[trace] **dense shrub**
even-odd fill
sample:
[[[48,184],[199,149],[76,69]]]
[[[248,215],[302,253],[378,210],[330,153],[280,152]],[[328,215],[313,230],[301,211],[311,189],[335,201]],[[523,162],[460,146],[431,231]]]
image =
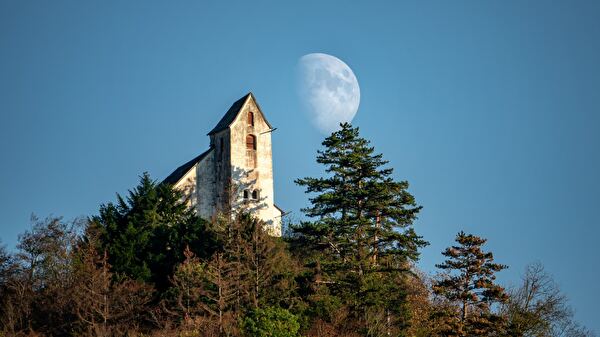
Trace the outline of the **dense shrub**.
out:
[[[243,321],[243,330],[247,336],[260,337],[294,337],[299,336],[298,331],[300,327],[297,317],[288,311],[288,310],[276,307],[269,307],[264,309],[255,309],[248,314]]]

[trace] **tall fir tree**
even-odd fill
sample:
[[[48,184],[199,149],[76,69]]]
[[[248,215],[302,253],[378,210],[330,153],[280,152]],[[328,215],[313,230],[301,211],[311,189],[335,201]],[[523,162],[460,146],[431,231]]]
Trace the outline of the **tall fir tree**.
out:
[[[443,263],[435,266],[447,272],[443,278],[433,284],[434,293],[443,297],[450,303],[455,305],[456,311],[448,310],[444,315],[447,319],[446,323],[447,329],[443,332],[445,336],[497,336],[504,328],[504,319],[492,311],[492,305],[496,303],[503,303],[509,298],[503,288],[495,283],[495,273],[507,268],[507,266],[495,263],[491,252],[485,252],[481,249],[487,240],[461,231],[457,235],[455,240],[459,245],[448,247],[442,254],[448,258]]]
[[[418,260],[419,249],[427,244],[414,230],[412,225],[422,207],[417,205],[413,196],[408,191],[407,181],[395,181],[392,176],[393,169],[386,167],[387,163],[381,154],[375,154],[370,142],[360,136],[358,128],[344,122],[339,130],[327,137],[322,144],[324,149],[318,151],[317,163],[324,165],[327,176],[318,178],[309,177],[296,180],[297,184],[306,187],[306,192],[315,195],[310,198],[311,206],[302,210],[314,221],[300,223],[292,228],[293,244],[308,248],[309,257],[315,273],[314,280],[318,287],[325,285],[328,289],[327,293],[338,297],[357,312],[363,312],[366,306],[388,306],[397,310],[396,299],[389,295],[390,287],[395,288],[397,294],[402,293],[396,281],[399,273],[409,270],[410,262]]]

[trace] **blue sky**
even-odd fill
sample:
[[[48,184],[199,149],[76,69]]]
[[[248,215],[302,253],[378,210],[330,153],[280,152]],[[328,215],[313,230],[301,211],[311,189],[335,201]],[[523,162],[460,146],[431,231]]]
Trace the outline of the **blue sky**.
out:
[[[423,250],[420,267],[429,272],[442,260],[440,253],[461,229],[486,237],[497,261],[511,266],[499,277],[506,285],[516,282],[526,263],[541,261],[571,299],[579,321],[600,332],[596,318],[600,292],[598,194],[600,187],[600,3],[596,1],[439,1],[389,2],[307,1],[285,2],[121,1],[0,1],[0,211],[0,239],[13,248],[18,234],[28,228],[30,214],[74,216],[95,214],[100,203],[110,202],[136,184],[143,170],[162,180],[171,170],[208,148],[207,134],[233,101],[252,90],[272,125],[278,128],[273,135],[276,201],[297,216],[308,200],[293,179],[322,172],[313,160],[322,138],[301,111],[296,91],[295,66],[302,55],[319,52],[337,56],[353,69],[361,86],[361,103],[354,122],[395,169],[395,178],[409,180],[412,192],[424,208],[415,228],[432,244]]]

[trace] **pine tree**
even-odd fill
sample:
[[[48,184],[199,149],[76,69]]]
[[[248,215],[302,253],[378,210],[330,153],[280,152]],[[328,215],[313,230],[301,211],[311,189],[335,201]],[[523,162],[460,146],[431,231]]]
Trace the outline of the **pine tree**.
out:
[[[417,205],[413,196],[408,191],[407,181],[395,181],[392,176],[393,169],[386,167],[387,163],[381,154],[375,154],[370,142],[359,135],[359,129],[345,122],[339,131],[335,132],[322,143],[324,150],[318,151],[317,162],[325,166],[327,177],[297,179],[296,183],[307,188],[306,192],[315,195],[310,199],[311,207],[303,209],[306,215],[314,220],[293,227],[293,244],[308,250],[308,257],[315,275],[314,282],[328,287],[330,293],[343,298],[346,303],[358,311],[364,311],[364,306],[387,305],[392,308],[389,295],[390,287],[399,290],[392,280],[397,278],[396,274],[409,270],[410,262],[418,260],[419,248],[427,244],[413,229],[412,225],[422,207]]]
[[[447,248],[442,254],[448,258],[444,263],[435,266],[447,272],[444,278],[435,282],[433,286],[434,293],[443,297],[453,304],[458,305],[458,312],[448,314],[448,326],[450,331],[445,332],[450,336],[486,336],[502,331],[503,323],[502,317],[494,313],[491,306],[495,303],[503,303],[509,298],[502,287],[494,283],[496,277],[495,273],[507,268],[507,266],[493,262],[493,253],[481,250],[487,240],[461,231],[457,235],[455,240],[459,245]]]

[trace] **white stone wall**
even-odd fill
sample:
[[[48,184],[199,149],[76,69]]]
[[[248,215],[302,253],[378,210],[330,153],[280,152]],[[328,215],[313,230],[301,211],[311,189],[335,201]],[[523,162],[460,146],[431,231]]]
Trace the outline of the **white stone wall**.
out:
[[[201,161],[197,163],[176,183],[174,187],[182,191],[187,202],[188,206],[195,208],[199,216],[205,219],[210,219],[214,213],[215,205],[215,199],[214,182],[215,180],[213,167],[214,159],[214,150],[205,156]]]
[[[198,201],[197,184],[197,173],[195,167],[188,171],[174,186],[174,188],[178,189],[183,192],[183,198],[185,199],[189,207],[195,207]]]
[[[235,120],[230,127],[231,143],[231,171],[233,181],[238,182],[238,190],[235,207],[244,207],[250,210],[259,218],[269,224],[271,234],[281,236],[281,212],[274,205],[273,171],[272,162],[271,130],[254,101],[251,97],[243,107]],[[246,157],[246,137],[249,133],[256,137],[256,168],[248,167]],[[243,189],[259,190],[259,200],[243,200]],[[247,115],[250,110],[254,113],[254,127],[248,125]]]
[[[227,211],[230,200],[229,192],[231,180],[230,150],[231,146],[230,141],[230,129],[226,129],[215,134],[211,135],[211,145],[213,148],[213,160],[211,164],[211,172],[213,179],[213,214],[218,212]]]
[[[215,151],[214,149],[196,165],[197,178],[197,200],[196,209],[199,216],[205,219],[211,219],[215,211],[215,206],[216,202],[215,197],[215,188],[214,163]]]
[[[273,170],[272,161],[271,130],[251,96],[243,107],[230,127],[215,134],[211,135],[211,151],[199,162],[174,186],[183,191],[189,205],[197,210],[199,216],[208,220],[231,204],[234,210],[246,209],[268,224],[270,235],[281,236],[281,211],[274,206]],[[256,167],[249,167],[246,158],[246,137],[249,133],[256,137]],[[243,190],[254,191],[259,190],[259,200],[243,199]],[[254,113],[254,126],[249,126],[247,118],[249,110]]]

